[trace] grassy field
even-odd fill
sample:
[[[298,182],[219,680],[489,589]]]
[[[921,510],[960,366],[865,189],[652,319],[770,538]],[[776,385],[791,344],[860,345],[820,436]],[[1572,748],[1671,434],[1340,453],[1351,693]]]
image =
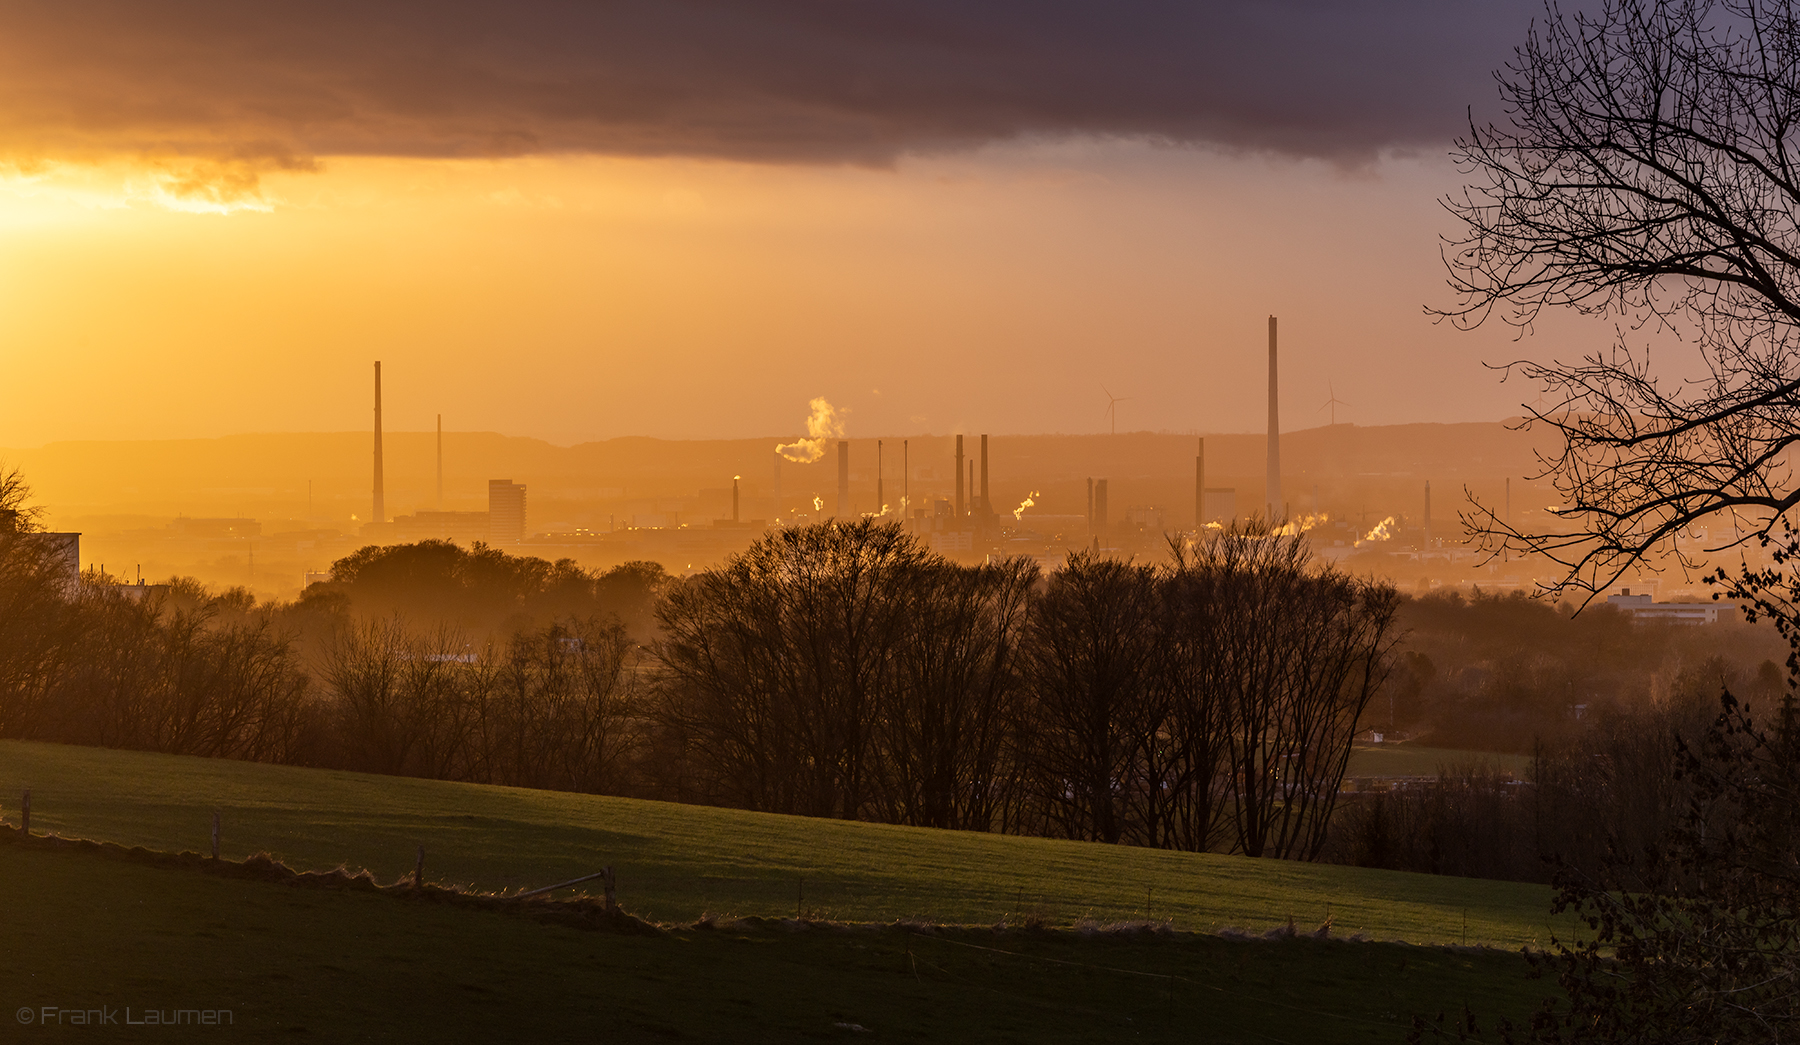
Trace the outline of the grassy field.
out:
[[[900,919],[990,925],[1011,914],[1067,925],[1079,919],[1170,921],[1177,929],[1205,931],[1231,926],[1260,930],[1290,921],[1307,930],[1330,918],[1337,934],[1421,943],[1547,944],[1553,927],[1567,932],[1569,922],[1549,917],[1550,891],[1538,886],[1276,861],[808,819],[630,800],[20,742],[0,742],[0,815],[16,825],[20,790],[33,788],[33,829],[165,850],[205,850],[213,811],[221,812],[226,858],[267,850],[296,868],[367,867],[386,880],[411,871],[417,845],[425,846],[428,879],[494,890],[540,887],[614,864],[621,904],[652,920],[689,923],[701,915],[794,916],[880,922]]]
[[[1436,776],[1442,767],[1473,762],[1483,762],[1521,779],[1529,779],[1532,759],[1527,755],[1485,752],[1417,746],[1406,744],[1378,744],[1359,743],[1354,746],[1347,774],[1352,777],[1385,777]]]
[[[1458,1012],[1465,999],[1483,1014],[1524,1015],[1544,992],[1545,982],[1526,979],[1523,959],[1508,953],[1330,941],[1237,942],[1195,935],[1086,936],[1072,931],[1006,932],[973,929],[923,934],[897,926],[850,930],[769,925],[679,930],[658,936],[623,936],[541,924],[521,917],[367,893],[313,890],[136,864],[98,854],[0,845],[0,878],[8,888],[0,929],[0,1007],[7,1041],[64,1040],[95,1032],[52,1010],[112,1011],[109,1039],[380,1042],[785,1042],[836,1038],[923,1042],[1400,1042],[1413,1013]],[[228,1011],[229,1027],[141,1027],[123,1021],[180,1010]]]

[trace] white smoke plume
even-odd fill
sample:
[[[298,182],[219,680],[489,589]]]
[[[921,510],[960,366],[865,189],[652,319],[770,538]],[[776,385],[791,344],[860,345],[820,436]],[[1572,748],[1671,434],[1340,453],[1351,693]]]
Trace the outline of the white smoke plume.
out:
[[[1329,513],[1322,513],[1315,515],[1302,515],[1295,519],[1286,522],[1274,529],[1274,536],[1290,536],[1304,533],[1328,522],[1330,518]]]
[[[1026,497],[1012,513],[1016,521],[1020,521],[1026,509],[1035,506],[1035,498],[1042,493],[1038,491],[1032,491]]]
[[[823,397],[815,397],[808,402],[811,412],[806,424],[808,437],[789,444],[778,444],[775,451],[789,461],[805,464],[814,463],[825,454],[828,439],[844,437],[845,429],[839,413],[847,414],[849,410],[839,411]]]
[[[1389,541],[1393,536],[1393,528],[1396,522],[1395,517],[1389,516],[1381,521],[1362,538],[1355,543],[1354,547],[1360,547],[1368,543]]]

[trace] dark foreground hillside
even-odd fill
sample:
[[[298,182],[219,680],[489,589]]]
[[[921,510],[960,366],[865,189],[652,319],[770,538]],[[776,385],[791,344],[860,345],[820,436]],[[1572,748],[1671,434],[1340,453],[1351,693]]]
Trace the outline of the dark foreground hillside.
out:
[[[784,1042],[834,1038],[955,1042],[1207,1041],[1212,1042],[1399,1042],[1414,1012],[1458,1011],[1465,1001],[1487,1012],[1524,1013],[1543,991],[1517,955],[1498,951],[1320,940],[1236,941],[1189,933],[934,929],[900,924],[867,928],[756,920],[630,936],[583,930],[366,892],[317,890],[148,866],[90,852],[0,843],[0,875],[11,895],[0,959],[0,992],[10,1008],[8,1041],[63,1040],[110,1016],[111,1037],[235,1041],[429,1041]],[[166,1019],[214,1019],[229,1026],[127,1026],[153,1012]]]

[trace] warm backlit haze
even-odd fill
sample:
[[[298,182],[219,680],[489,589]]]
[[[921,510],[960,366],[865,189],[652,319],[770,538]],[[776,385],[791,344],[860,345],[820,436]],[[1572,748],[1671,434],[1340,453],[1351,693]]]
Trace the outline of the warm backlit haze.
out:
[[[1353,170],[1325,163],[1129,144],[1074,143],[902,162],[896,169],[770,166],[711,161],[574,158],[489,161],[332,159],[321,172],[264,177],[260,210],[193,214],[134,193],[146,174],[120,169],[53,171],[0,184],[0,354],[0,446],[29,446],[60,439],[211,436],[248,431],[342,430],[366,426],[368,362],[384,360],[390,425],[425,429],[440,411],[455,430],[492,430],[566,443],[635,433],[676,438],[799,433],[809,398],[823,394],[845,409],[851,432],[1105,431],[1105,388],[1122,397],[1122,429],[1255,431],[1265,315],[1283,317],[1288,413],[1297,427],[1323,422],[1329,383],[1358,424],[1504,418],[1531,396],[1499,382],[1480,363],[1566,344],[1553,329],[1516,346],[1501,329],[1467,334],[1431,322],[1420,306],[1445,298],[1435,239],[1445,224],[1434,199],[1452,184],[1439,157],[1398,157]]]
[[[1744,1040],[1795,1014],[1792,882],[1800,824],[1792,697],[1800,540],[1771,544],[1800,503],[1790,450],[1800,407],[1800,193],[1785,179],[1800,93],[1800,0],[370,0],[261,5],[219,0],[0,0],[0,878],[9,888],[0,939],[0,1025],[197,1025],[333,1041],[943,1040],[1352,1042],[1388,1037],[1579,1041]]]
[[[430,433],[441,416],[449,435],[445,509],[485,510],[486,480],[507,475],[530,487],[532,532],[611,531],[636,519],[710,523],[733,473],[751,498],[770,498],[767,449],[803,438],[852,438],[859,510],[876,511],[869,445],[917,442],[918,505],[948,493],[950,435],[995,433],[997,499],[1072,519],[1085,511],[1077,485],[1096,474],[1113,477],[1117,509],[1163,506],[1169,525],[1190,525],[1192,437],[1262,429],[1266,316],[1281,316],[1283,430],[1322,430],[1296,444],[1285,497],[1353,521],[1421,513],[1422,483],[1437,480],[1440,535],[1469,485],[1490,496],[1533,471],[1529,443],[1499,427],[1537,394],[1485,364],[1581,352],[1610,331],[1558,316],[1519,341],[1499,323],[1468,334],[1431,321],[1424,306],[1450,304],[1438,251],[1449,221],[1438,201],[1461,183],[1445,152],[1469,112],[1492,108],[1488,77],[1532,13],[1531,5],[1201,8],[1147,3],[1097,20],[1081,6],[895,9],[880,17],[821,7],[556,10],[499,22],[471,10],[423,25],[399,7],[308,16],[196,9],[163,17],[100,2],[79,16],[0,15],[0,403],[0,458],[24,468],[54,526],[84,530],[83,560],[115,571],[184,572],[281,596],[355,542],[369,517],[370,364],[383,361],[389,517],[437,507]],[[261,576],[249,547],[167,547],[168,526],[181,516],[263,519]],[[1487,424],[1455,445],[1511,440],[1484,460],[1424,461],[1395,424]],[[1260,437],[1249,436],[1210,473],[1249,509],[1261,503]],[[1005,437],[1119,431],[1155,443],[1060,444],[1054,460]],[[786,513],[835,494],[830,475],[789,475]],[[679,570],[722,549],[643,551]],[[814,399],[834,405],[833,424],[808,432]],[[683,449],[620,439],[709,440]]]
[[[1081,5],[921,5],[861,12],[795,3],[748,9],[654,5],[415,18],[404,5],[305,14],[191,6],[176,12],[97,2],[49,16],[26,8],[0,11],[0,309],[0,446],[26,447],[60,439],[174,437],[363,428],[368,362],[386,363],[391,425],[497,431],[565,443],[630,434],[707,438],[795,433],[813,395],[846,409],[850,432],[1099,432],[1107,390],[1130,398],[1117,419],[1124,430],[1254,431],[1263,316],[1285,321],[1288,416],[1303,428],[1334,387],[1354,423],[1496,419],[1516,413],[1530,390],[1500,387],[1480,362],[1579,348],[1570,330],[1547,328],[1519,347],[1500,329],[1468,335],[1430,324],[1421,306],[1446,302],[1436,237],[1448,227],[1437,200],[1460,183],[1444,154],[1470,109],[1491,109],[1495,69],[1535,11],[1532,5],[1135,5],[1098,16]]]

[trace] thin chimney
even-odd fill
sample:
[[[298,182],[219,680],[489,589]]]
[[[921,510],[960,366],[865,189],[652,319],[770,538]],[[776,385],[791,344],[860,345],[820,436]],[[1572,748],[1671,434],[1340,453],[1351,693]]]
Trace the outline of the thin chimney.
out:
[[[780,506],[782,498],[782,456],[778,452],[773,454],[773,487],[774,503],[772,511],[774,520],[779,523],[782,518],[782,510]]]
[[[955,437],[955,514],[958,521],[965,516],[963,466],[964,459],[963,438],[960,434]]]
[[[992,514],[989,497],[988,440],[988,435],[981,435],[980,453],[980,510],[984,516]]]
[[[441,512],[443,508],[443,452],[442,429],[442,417],[440,412],[437,416],[437,479],[436,502],[437,510]]]
[[[739,492],[739,484],[740,476],[734,475],[733,479],[732,498],[732,522],[737,525],[740,521]]]
[[[1204,513],[1204,481],[1205,477],[1204,460],[1204,438],[1199,438],[1198,443],[1196,462],[1194,504],[1195,529],[1198,530],[1204,527],[1205,522]]]
[[[374,430],[373,453],[373,521],[378,524],[385,521],[385,508],[383,462],[381,383],[381,361],[374,361]]]
[[[1281,482],[1278,405],[1277,320],[1272,314],[1268,321],[1268,420],[1266,492],[1265,496],[1267,519],[1271,526],[1280,521]]]
[[[1430,549],[1432,538],[1431,501],[1431,483],[1427,480],[1425,484],[1423,530],[1425,548]]]

